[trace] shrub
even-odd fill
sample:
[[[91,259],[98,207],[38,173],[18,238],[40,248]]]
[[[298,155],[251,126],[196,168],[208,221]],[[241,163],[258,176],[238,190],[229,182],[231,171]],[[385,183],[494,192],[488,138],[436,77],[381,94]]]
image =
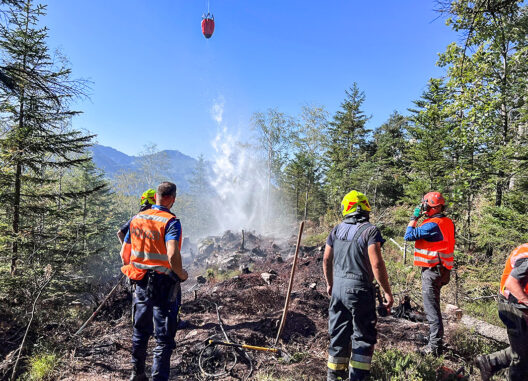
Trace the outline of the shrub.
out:
[[[405,353],[396,349],[386,349],[388,350],[375,351],[372,362],[371,380],[396,381],[436,381],[436,371],[442,362],[442,358],[437,358],[430,356],[422,356],[416,353]]]
[[[475,334],[474,330],[469,330],[463,327],[459,327],[451,332],[450,335],[449,343],[452,348],[452,350],[462,357],[467,358],[475,358],[477,355],[486,353],[487,354],[502,349],[508,345],[496,343],[477,334]]]
[[[54,379],[53,374],[59,363],[59,359],[56,354],[42,353],[34,356],[30,359],[29,379],[41,381],[42,380],[50,380]]]

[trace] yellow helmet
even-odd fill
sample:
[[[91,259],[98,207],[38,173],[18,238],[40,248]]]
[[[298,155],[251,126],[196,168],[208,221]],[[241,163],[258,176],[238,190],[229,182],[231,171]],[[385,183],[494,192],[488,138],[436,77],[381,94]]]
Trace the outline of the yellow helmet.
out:
[[[355,190],[353,190],[346,195],[345,195],[343,199],[341,204],[343,208],[342,214],[344,216],[358,211],[358,205],[362,211],[370,212],[371,208],[367,198],[364,194]]]
[[[149,205],[154,205],[156,202],[155,197],[156,191],[153,189],[149,189],[143,193],[141,197],[140,205],[151,204]]]

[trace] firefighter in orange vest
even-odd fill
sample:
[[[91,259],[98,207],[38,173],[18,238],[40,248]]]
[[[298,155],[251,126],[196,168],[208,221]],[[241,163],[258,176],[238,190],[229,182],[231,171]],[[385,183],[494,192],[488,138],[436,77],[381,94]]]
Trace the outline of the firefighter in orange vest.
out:
[[[181,301],[180,281],[185,281],[188,275],[182,266],[182,259],[180,253],[182,234],[180,222],[170,210],[176,199],[176,184],[164,182],[158,186],[156,194],[156,204],[151,208],[140,213],[133,218],[121,250],[121,256],[123,263],[122,271],[135,285],[133,302],[132,373],[130,380],[137,381],[149,380],[144,371],[149,337],[154,333],[157,345],[154,349],[154,356],[152,366],[152,380],[168,380],[170,371],[170,357],[176,345],[174,339],[178,324],[178,312]]]
[[[445,200],[439,192],[429,192],[423,198],[421,206],[416,208],[412,216],[404,237],[405,241],[415,241],[414,265],[421,267],[422,292],[424,307],[430,330],[429,343],[419,350],[425,354],[430,353],[437,356],[443,352],[443,338],[444,330],[440,306],[440,289],[450,281],[450,271],[453,267],[454,260],[455,228],[452,220],[443,214],[445,207]],[[417,223],[423,211],[427,217],[418,227]]]
[[[487,381],[497,371],[509,367],[509,381],[519,381],[528,379],[528,243],[515,248],[507,259],[500,283],[500,291],[498,305],[499,316],[506,326],[510,344],[508,348],[489,355],[477,356],[476,363],[480,370],[482,380]]]

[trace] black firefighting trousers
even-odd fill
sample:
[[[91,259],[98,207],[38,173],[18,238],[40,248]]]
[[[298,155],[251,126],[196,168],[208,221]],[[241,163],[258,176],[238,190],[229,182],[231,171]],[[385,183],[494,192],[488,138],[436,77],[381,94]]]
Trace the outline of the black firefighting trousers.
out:
[[[375,293],[374,288],[371,284],[359,283],[355,280],[339,278],[335,278],[329,309],[329,330],[330,338],[327,380],[344,380],[348,377],[352,380],[363,380],[369,377],[372,355],[373,355],[377,332],[375,327],[377,320],[375,305]]]
[[[521,310],[501,296],[499,296],[498,310],[499,316],[506,326],[510,343],[510,347],[487,356],[493,372],[509,367],[509,381],[520,381],[528,379],[528,313]]]

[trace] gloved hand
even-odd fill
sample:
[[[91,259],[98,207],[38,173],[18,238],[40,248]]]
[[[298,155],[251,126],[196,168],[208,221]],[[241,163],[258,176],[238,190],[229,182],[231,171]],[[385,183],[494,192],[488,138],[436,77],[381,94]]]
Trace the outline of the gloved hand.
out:
[[[421,207],[419,206],[415,208],[412,216],[411,217],[411,221],[420,219],[421,213]]]

